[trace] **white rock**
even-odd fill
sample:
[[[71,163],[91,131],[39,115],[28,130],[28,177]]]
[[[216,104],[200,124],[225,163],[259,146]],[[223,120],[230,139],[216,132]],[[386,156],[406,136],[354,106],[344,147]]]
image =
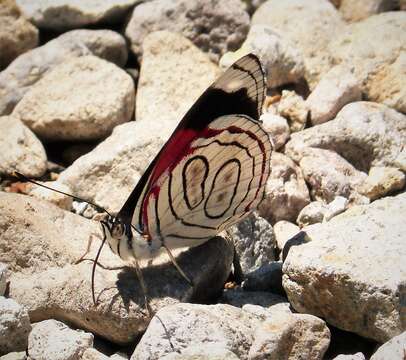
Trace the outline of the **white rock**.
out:
[[[315,86],[319,80],[320,76],[330,68],[328,57],[327,46],[332,38],[334,38],[343,30],[344,24],[338,12],[330,2],[326,0],[289,0],[279,1],[269,0],[260,6],[253,16],[252,21],[252,26],[260,24],[267,25],[287,38],[302,52],[305,64],[305,77],[311,88]]]
[[[136,6],[124,33],[131,43],[131,50],[139,57],[142,52],[142,44],[146,36],[153,31],[164,30],[182,34],[202,50],[217,58],[229,50],[234,50],[244,41],[249,28],[249,15],[245,10],[242,2],[238,0],[225,0],[218,3],[214,6],[210,0],[191,1],[185,0],[153,0]]]
[[[0,2],[0,70],[8,66],[10,62],[14,60],[19,55],[37,46],[39,38],[37,29],[28,21],[23,17],[19,8],[18,8],[13,0],[8,0]]]
[[[324,216],[324,221],[328,221],[332,219],[335,216],[345,211],[348,205],[348,199],[345,199],[347,198],[341,196],[337,196],[334,200],[327,205],[327,211]]]
[[[360,352],[357,353],[349,355],[344,355],[344,354],[336,356],[333,360],[365,360],[365,356]]]
[[[281,220],[295,221],[299,212],[305,206],[310,202],[309,193],[300,168],[287,156],[273,151],[271,159],[271,174],[266,186],[266,195],[258,210],[259,214],[273,224]]]
[[[345,63],[352,67],[357,78],[363,81],[363,95],[367,100],[383,102],[400,107],[395,109],[402,111],[406,101],[404,95],[404,81],[405,77],[404,70],[404,49],[406,45],[406,39],[403,35],[406,31],[406,11],[394,11],[372,16],[360,22],[349,25],[343,31],[337,32],[337,36],[333,36],[328,50],[330,54],[332,63],[336,64]],[[393,84],[386,84],[385,81],[396,80]]]
[[[25,350],[21,352],[12,352],[7,354],[3,356],[0,356],[0,360],[27,360],[26,352]]]
[[[221,68],[227,68],[238,59],[246,54],[253,53],[258,56],[267,75],[267,87],[272,88],[291,83],[297,82],[303,78],[304,74],[304,62],[301,52],[287,39],[267,25],[252,25],[245,41],[242,45],[240,49],[235,52],[231,52],[224,54],[220,61]]]
[[[111,359],[111,358],[107,356],[93,348],[87,348],[83,353],[80,359],[83,360],[107,360]]]
[[[45,320],[33,325],[33,328],[29,336],[28,345],[28,353],[31,358],[37,360],[47,360],[51,359],[56,360],[80,360],[85,350],[92,347],[94,338],[93,334],[71,329],[63,323],[55,320]]]
[[[116,125],[129,121],[133,114],[135,101],[133,80],[128,74],[113,64],[94,56],[86,56],[68,60],[59,65],[49,72],[28,91],[14,109],[13,115],[19,118],[37,134],[43,138],[53,140],[85,140],[98,139],[109,134]]]
[[[406,116],[381,104],[366,102],[357,102],[346,105],[339,113],[335,119],[323,124],[305,130],[299,133],[291,134],[291,139],[286,145],[286,154],[299,163],[307,153],[307,147],[328,149],[336,152],[359,170],[367,172],[371,166],[393,166],[395,159],[399,156],[406,141]]]
[[[371,200],[374,200],[401,189],[405,186],[406,181],[406,177],[404,173],[397,168],[389,167],[372,167],[369,172],[368,176],[365,181],[360,191]]]
[[[72,204],[73,200],[72,197],[58,193],[56,192],[33,184],[33,186],[29,188],[28,194],[37,198],[45,200],[65,210],[69,210],[72,208]],[[47,182],[39,182],[39,183],[54,189],[57,190],[62,191],[69,194],[71,193],[71,189],[67,186],[63,184],[52,181]]]
[[[394,337],[384,344],[378,348],[375,353],[371,356],[370,360],[385,360],[389,359],[394,360],[404,360],[405,356],[406,348],[406,332],[399,335]]]
[[[323,123],[333,119],[345,104],[352,102],[361,100],[361,83],[354,75],[349,67],[345,65],[337,65],[325,74],[306,100],[306,103],[310,112],[310,120],[313,125],[315,125]]]
[[[238,223],[227,229],[227,233],[231,235],[234,245],[243,273],[246,274],[257,269],[275,259],[275,252],[274,254],[275,242],[272,227],[266,220],[259,216],[255,212],[250,215]]]
[[[110,356],[110,359],[113,360],[128,360],[128,358],[127,354],[122,353],[118,352],[119,353],[116,353]]]
[[[0,295],[0,356],[11,352],[22,351],[26,349],[27,347],[28,336],[31,330],[30,318],[29,317],[26,309],[22,306],[12,299],[7,299]]]
[[[277,113],[288,120],[291,132],[295,132],[303,130],[306,124],[308,118],[309,110],[307,104],[300,95],[297,95],[294,91],[284,90],[283,89],[282,94],[280,101],[277,104]]]
[[[50,41],[44,45],[27,52],[21,55],[10,64],[6,70],[0,72],[0,115],[9,114],[27,91],[50,69],[72,57],[77,57],[92,54],[113,62],[122,67],[127,62],[127,51],[124,38],[118,33],[108,30],[83,30],[69,31]]]
[[[389,0],[341,0],[341,3],[339,7],[339,11],[343,18],[348,22],[356,22],[364,19],[376,14],[387,11],[396,10],[397,1]]]
[[[129,9],[139,1],[136,0],[113,0],[107,1],[89,0],[85,1],[75,0],[51,0],[53,1],[45,0],[32,1],[26,0],[16,0],[19,6],[27,17],[40,28],[50,30],[59,31],[103,23],[114,23],[118,21],[123,20]]]
[[[263,127],[269,134],[272,139],[274,146],[274,150],[278,150],[283,147],[290,137],[290,131],[288,123],[286,119],[281,116],[276,115],[269,113],[265,113],[260,117],[263,122]]]
[[[405,173],[406,173],[406,148],[399,153],[394,162],[393,165],[398,168]]]
[[[7,279],[8,266],[4,263],[0,262],[0,296],[4,296],[7,287],[7,283],[8,277]]]
[[[218,67],[211,62],[207,55],[201,51],[190,41],[179,34],[171,33],[167,31],[159,31],[148,35],[143,42],[143,56],[137,92],[136,121],[156,122],[162,126],[167,122],[174,129],[184,115],[204,91],[220,74]]]
[[[327,207],[323,202],[319,201],[313,201],[303,208],[300,212],[297,219],[297,224],[301,227],[306,226],[312,224],[319,223],[323,222],[324,217],[327,211]]]
[[[274,224],[273,228],[278,249],[282,251],[286,243],[298,233],[300,232],[300,227],[295,224],[288,221],[282,220]]]
[[[28,177],[39,177],[43,175],[47,168],[47,158],[44,147],[40,141],[27,126],[24,125],[18,118],[10,116],[0,116],[0,174],[4,174],[11,175],[14,171],[18,171]]]
[[[366,86],[368,97],[372,100],[396,109],[401,112],[406,113],[406,89],[404,85],[406,81],[406,52],[401,52],[395,61],[379,69],[369,77]]]
[[[214,346],[207,347],[203,345],[192,345],[186,348],[180,353],[174,352],[160,357],[160,360],[204,360],[208,359],[213,360],[239,360],[239,358],[231,351],[220,347]]]
[[[405,295],[405,288],[403,284],[406,274],[404,235],[406,231],[404,216],[406,209],[406,193],[393,197],[389,197],[364,206],[355,206],[325,223],[312,225],[303,229],[310,241],[303,245],[291,247],[283,265],[283,286],[293,307],[298,311],[322,317],[330,324],[344,330],[354,332],[360,335],[380,342],[384,342],[405,330],[406,326],[402,312],[402,300]]]

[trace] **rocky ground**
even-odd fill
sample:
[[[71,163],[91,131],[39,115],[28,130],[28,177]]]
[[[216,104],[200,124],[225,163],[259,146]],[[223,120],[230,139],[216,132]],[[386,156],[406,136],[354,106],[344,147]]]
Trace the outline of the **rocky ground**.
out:
[[[406,1],[402,0],[249,0],[159,0],[59,1],[4,0],[0,2],[0,360],[205,359],[381,359],[406,359],[406,25]],[[229,234],[177,255],[180,266],[195,281],[192,289],[164,256],[142,267],[155,317],[148,317],[136,273],[106,248],[99,262],[121,268],[113,270],[96,269],[95,284],[98,307],[91,302],[91,262],[74,263],[85,251],[89,236],[94,238],[88,258],[95,258],[100,234],[96,211],[84,203],[12,178],[14,169],[52,187],[88,199],[114,213],[118,211],[140,177],[189,107],[222,71],[241,56],[251,52],[258,55],[267,73],[268,92],[262,120],[275,145],[266,197],[256,213],[229,230]]]

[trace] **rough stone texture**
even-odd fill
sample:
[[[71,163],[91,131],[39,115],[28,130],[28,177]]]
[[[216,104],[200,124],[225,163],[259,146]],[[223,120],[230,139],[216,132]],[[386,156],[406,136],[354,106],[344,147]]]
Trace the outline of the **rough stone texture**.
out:
[[[370,360],[389,360],[387,359],[396,360],[404,360],[406,351],[406,332],[399,335],[394,337],[384,344],[378,348],[378,350],[371,356]]]
[[[263,122],[263,128],[267,131],[271,138],[274,145],[274,150],[278,150],[283,147],[290,137],[290,131],[288,123],[286,119],[280,116],[269,113],[265,113],[260,117]]]
[[[136,6],[124,33],[131,43],[131,50],[139,57],[142,53],[142,44],[146,35],[154,31],[165,30],[182,34],[202,50],[210,54],[216,59],[227,51],[236,50],[246,37],[249,27],[249,15],[245,10],[242,2],[238,0],[227,0],[214,3],[210,0],[193,1],[183,0],[153,0]]]
[[[291,246],[283,267],[283,286],[293,307],[298,311],[312,314],[323,317],[328,323],[344,330],[354,332],[362,336],[383,342],[400,333],[406,329],[406,320],[402,302],[406,295],[406,288],[404,282],[406,275],[404,236],[406,229],[404,218],[406,207],[406,193],[393,197],[389,197],[364,206],[356,206],[337,216],[327,223],[312,225],[303,230],[311,241],[299,246]]]
[[[7,299],[1,296],[0,297],[0,356],[11,352],[22,351],[26,349],[27,347],[28,336],[31,330],[30,319],[28,315],[27,310],[12,299]]]
[[[29,336],[28,345],[28,354],[32,359],[39,360],[47,360],[51,359],[56,360],[80,360],[85,350],[92,347],[94,337],[92,334],[81,331],[71,329],[63,323],[55,320],[46,320],[33,325],[33,328]]]
[[[117,64],[119,66],[123,66],[127,60],[127,51],[124,38],[118,33],[108,30],[86,30],[82,29],[68,32],[62,35],[40,47],[36,48],[21,55],[10,64],[6,70],[0,72],[0,115],[9,114],[27,91],[34,84],[43,77],[46,72],[66,60],[72,57],[77,57],[92,54]]]
[[[294,222],[302,208],[307,205],[310,201],[309,193],[300,168],[287,156],[277,152],[273,152],[271,159],[271,174],[266,186],[266,196],[259,208],[259,214],[273,224],[281,220],[286,220]]]
[[[310,120],[313,125],[324,123],[334,118],[344,105],[348,104],[348,103],[361,100],[361,83],[354,75],[349,67],[345,65],[339,65],[334,67],[323,76],[320,81],[306,100],[306,103],[310,112]]]
[[[28,177],[39,177],[43,175],[47,168],[47,157],[43,145],[27,126],[24,125],[18,118],[10,116],[0,116],[0,174],[12,175],[13,171],[17,171]]]
[[[21,351],[23,352],[15,352],[9,353],[3,356],[0,356],[0,360],[27,360],[26,351]]]
[[[406,181],[406,177],[404,173],[398,169],[391,167],[372,167],[369,172],[368,176],[365,181],[362,185],[360,192],[366,196],[371,200],[374,200],[401,189],[405,186]]]
[[[13,115],[18,117],[38,135],[44,139],[53,140],[90,140],[97,139],[107,136],[112,130],[117,125],[131,120],[134,111],[135,95],[133,80],[127,73],[113,64],[94,56],[86,56],[68,60],[49,72],[28,91],[14,109]]]
[[[370,99],[396,109],[401,112],[406,113],[406,88],[404,85],[406,82],[406,54],[403,50],[394,62],[380,68],[377,72],[370,76],[366,85],[367,92]]]
[[[25,0],[17,0],[18,5],[29,19],[40,28],[49,30],[60,31],[103,23],[115,23],[119,21],[123,21],[130,8],[139,1],[137,0],[111,0],[107,1],[91,0],[84,1],[76,0],[39,0],[35,1]]]
[[[334,200],[327,205],[327,211],[324,216],[324,221],[328,221],[332,219],[335,216],[345,211],[347,208],[349,204],[348,199],[345,199],[347,198],[341,196],[337,196]]]
[[[14,0],[3,0],[0,4],[0,71],[4,68],[19,55],[37,46],[38,44],[38,30],[28,21],[23,17],[20,10],[16,5]]]
[[[365,360],[365,356],[360,352],[357,353],[349,355],[344,354],[336,356],[333,360]]]
[[[174,352],[166,355],[160,358],[160,360],[204,360],[208,359],[213,360],[240,360],[233,352],[223,348],[219,347],[204,347],[197,345],[193,345],[183,349],[181,353]]]
[[[93,306],[91,291],[91,277],[92,263],[87,261],[77,265],[70,265],[84,254],[89,236],[101,236],[100,224],[62,210],[53,205],[27,196],[5,193],[0,193],[0,261],[7,262],[13,274],[10,279],[10,295],[28,308],[31,321],[40,321],[51,318],[61,320],[92,332],[119,344],[127,344],[134,341],[147,326],[149,319],[145,312],[143,293],[134,269],[127,267],[116,270],[105,270],[97,267],[95,275],[95,293],[98,300],[98,307]],[[153,266],[141,265],[152,309],[156,311],[163,306],[181,301],[209,301],[222,287],[230,272],[234,250],[231,243],[222,238],[218,237],[202,245],[179,255],[177,261],[182,269],[195,282],[192,289],[169,260],[166,254],[155,260]],[[124,266],[123,262],[106,248],[99,260],[101,264],[111,267]],[[85,258],[94,259],[100,243],[94,238],[90,252]]]
[[[313,201],[302,209],[298,216],[297,220],[297,224],[301,227],[312,224],[319,223],[323,222],[324,217],[327,210],[327,206],[323,202],[319,201]]]
[[[242,284],[242,288],[245,290],[260,291],[270,291],[277,294],[285,294],[282,285],[282,262],[273,261],[268,264],[263,265],[256,270],[249,273],[245,278]]]
[[[288,120],[291,132],[295,132],[303,130],[306,124],[308,118],[309,110],[307,104],[300,95],[297,95],[294,91],[284,90],[283,89],[282,94],[280,101],[276,105],[277,113]]]
[[[240,49],[235,52],[226,53],[220,60],[220,64],[222,68],[227,68],[233,63],[241,57],[250,53],[253,53],[258,56],[267,75],[267,87],[272,88],[291,83],[297,82],[303,78],[304,74],[304,62],[301,52],[286,38],[272,29],[272,27],[264,25],[255,25],[251,27],[246,39]]]
[[[167,31],[159,31],[148,35],[143,42],[143,57],[137,91],[136,120],[141,121],[147,120],[149,123],[156,122],[163,126],[166,122],[174,129],[184,115],[204,91],[217,77],[220,73],[218,67],[211,62],[207,55],[202,52],[190,41],[179,34],[171,33]]]
[[[273,0],[269,0],[262,4],[254,14],[252,20],[252,25],[264,24],[270,26],[273,30],[277,31],[292,42],[303,54],[305,66],[305,77],[311,88],[315,86],[319,80],[320,76],[330,68],[329,61],[329,55],[327,51],[327,46],[331,39],[336,37],[344,28],[344,24],[338,12],[330,2],[326,0],[287,0],[283,1]]]
[[[7,286],[7,282],[8,278],[7,277],[8,267],[5,263],[1,263],[0,261],[0,296],[4,296]]]
[[[111,358],[107,356],[93,348],[89,348],[84,351],[82,357],[79,359],[84,360],[107,360],[111,359]]]
[[[243,274],[246,274],[253,271],[275,259],[274,246],[275,248],[275,241],[271,225],[264,219],[259,216],[255,212],[233,226],[227,229],[227,233],[230,234],[234,242],[235,250],[239,260]]]
[[[281,220],[274,224],[273,228],[278,249],[282,251],[286,243],[297,234],[300,232],[300,228],[297,225],[287,221],[283,220]]]
[[[348,22],[356,22],[367,18],[373,15],[383,12],[387,11],[396,10],[397,5],[398,1],[388,0],[341,0],[341,3],[339,7],[339,11],[342,17]]]
[[[62,209],[67,210],[71,210],[73,201],[72,197],[55,192],[33,184],[28,190],[28,194],[39,199],[45,200],[57,206]],[[42,184],[56,190],[62,191],[66,193],[70,193],[71,189],[67,186],[63,184],[53,181],[48,182],[39,182]]]
[[[300,167],[303,173],[305,179],[310,188],[310,192],[313,199],[323,201],[327,203],[333,201],[336,196],[342,196],[348,199],[353,203],[358,203],[367,201],[360,193],[360,189],[368,175],[356,169],[355,167],[334,151],[316,148],[306,148],[299,162]]]
[[[359,170],[367,172],[371,166],[392,166],[401,152],[406,141],[406,116],[381,104],[366,102],[355,102],[347,105],[342,109],[334,120],[328,122],[291,135],[291,139],[286,145],[286,154],[299,163],[303,157],[307,155],[309,147],[315,148],[328,149],[336,152]]]
[[[200,344],[200,348],[214,348],[232,351],[240,359],[259,359],[284,358],[299,359],[299,355],[303,354],[304,358],[321,359],[329,344],[330,333],[324,322],[310,315],[290,314],[285,311],[271,311],[259,306],[247,305],[242,309],[227,305],[203,305],[180,304],[164,308],[152,320],[146,332],[132,355],[131,360],[146,359],[159,359],[168,353],[181,352],[192,345]],[[170,334],[170,342],[168,342],[168,334]],[[161,325],[165,323],[165,329]]]
[[[404,66],[404,50],[406,46],[406,39],[403,35],[406,31],[406,12],[400,11],[383,13],[372,16],[360,22],[348,25],[345,30],[337,33],[338,36],[333,36],[329,48],[332,64],[345,63],[354,68],[354,73],[363,83],[363,95],[368,100],[383,102],[400,107],[395,109],[402,111],[405,105],[404,88],[405,71]],[[395,79],[393,87],[386,84],[381,87],[382,81]]]

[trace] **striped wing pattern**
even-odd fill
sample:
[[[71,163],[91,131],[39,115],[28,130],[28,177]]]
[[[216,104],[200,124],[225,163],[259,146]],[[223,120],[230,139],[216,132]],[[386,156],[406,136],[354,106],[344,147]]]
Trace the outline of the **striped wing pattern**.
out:
[[[183,118],[172,135],[143,175],[118,215],[124,221],[130,221],[149,239],[159,238],[173,246],[189,246],[206,240],[241,219],[262,200],[265,184],[269,174],[269,158],[272,150],[270,140],[258,121],[265,95],[265,78],[259,61],[255,55],[250,54],[237,61],[205,91]]]

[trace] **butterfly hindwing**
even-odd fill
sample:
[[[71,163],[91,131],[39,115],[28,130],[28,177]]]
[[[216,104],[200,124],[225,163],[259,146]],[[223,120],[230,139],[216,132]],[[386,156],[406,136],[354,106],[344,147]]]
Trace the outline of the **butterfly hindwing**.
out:
[[[221,227],[235,222],[249,210],[243,206],[251,208],[262,198],[263,184],[255,177],[262,176],[266,179],[269,171],[269,164],[259,171],[257,165],[247,158],[251,156],[257,161],[270,155],[271,146],[266,134],[258,124],[259,117],[264,99],[265,85],[264,75],[259,61],[255,55],[250,54],[237,61],[204,92],[186,114],[167,142],[145,172],[118,215],[124,221],[130,221],[148,236],[188,236],[195,239],[203,236],[202,227],[206,230],[206,238],[215,235]],[[251,188],[247,195],[243,195],[243,186]],[[227,173],[232,174],[228,181],[220,176]],[[228,204],[234,205],[239,202],[238,209],[228,208]],[[245,172],[244,166],[251,169],[251,173]],[[229,163],[223,163],[223,159],[228,159]],[[254,139],[259,136],[260,142]],[[247,199],[251,199],[251,205]]]

